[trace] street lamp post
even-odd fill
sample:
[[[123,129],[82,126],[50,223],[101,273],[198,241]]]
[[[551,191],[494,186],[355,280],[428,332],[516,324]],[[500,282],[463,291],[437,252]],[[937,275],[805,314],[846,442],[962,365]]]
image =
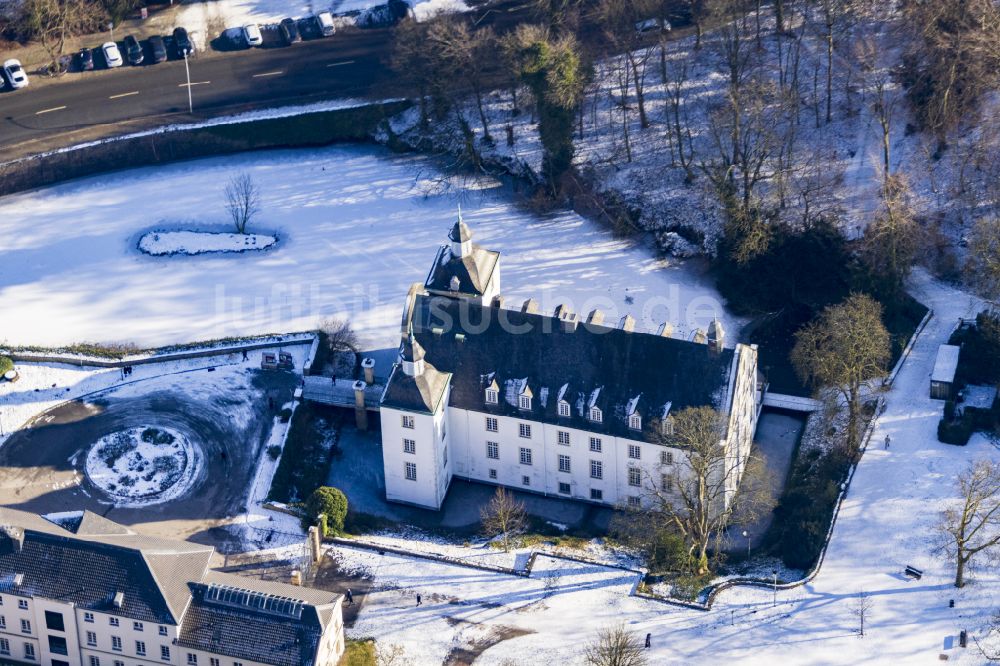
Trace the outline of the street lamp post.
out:
[[[777,590],[777,576],[778,572],[776,568],[772,572],[774,577],[773,588],[773,606],[776,606]]]
[[[749,562],[751,554],[751,542],[749,533],[746,529],[742,531],[742,536],[747,539],[747,558]]]
[[[183,49],[183,53],[184,57],[185,67],[187,82],[187,88],[189,107],[189,114],[193,114],[193,109],[192,90],[190,74],[188,60],[188,55],[186,49]]]
[[[110,21],[107,25],[108,28],[110,33],[110,41],[114,43],[114,38],[113,33],[114,23]]]

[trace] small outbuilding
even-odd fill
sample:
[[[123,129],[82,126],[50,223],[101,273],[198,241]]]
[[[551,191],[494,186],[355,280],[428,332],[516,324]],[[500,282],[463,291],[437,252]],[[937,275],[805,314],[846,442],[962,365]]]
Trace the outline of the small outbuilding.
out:
[[[930,395],[931,399],[948,400],[954,398],[954,387],[955,377],[958,365],[960,350],[960,346],[941,344],[939,348],[930,381]]]

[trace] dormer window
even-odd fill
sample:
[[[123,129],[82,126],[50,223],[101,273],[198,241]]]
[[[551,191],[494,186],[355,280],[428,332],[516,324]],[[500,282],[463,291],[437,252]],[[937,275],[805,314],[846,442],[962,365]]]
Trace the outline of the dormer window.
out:
[[[498,402],[499,394],[498,390],[492,388],[488,388],[485,392],[485,399],[487,404],[497,404]]]
[[[629,418],[629,428],[635,430],[641,430],[642,426],[641,420],[641,416],[637,414],[632,414]]]
[[[663,420],[661,426],[662,434],[668,436],[672,436],[674,433],[674,421],[672,416],[669,416]]]
[[[590,420],[596,423],[601,423],[603,419],[602,413],[600,409],[596,407],[592,407],[590,410]]]
[[[523,410],[530,410],[532,400],[530,396],[526,395],[520,395],[519,398],[519,408]]]
[[[570,404],[564,401],[560,401],[558,404],[558,415],[561,417],[570,417]]]

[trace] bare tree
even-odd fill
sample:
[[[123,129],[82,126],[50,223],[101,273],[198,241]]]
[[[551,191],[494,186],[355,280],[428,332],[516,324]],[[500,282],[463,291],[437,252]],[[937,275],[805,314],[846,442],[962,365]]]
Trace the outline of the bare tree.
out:
[[[859,635],[864,638],[865,632],[865,622],[874,606],[874,601],[871,596],[862,589],[853,600],[851,608],[852,612],[859,620]]]
[[[73,37],[95,28],[103,13],[99,5],[85,0],[23,0],[18,10],[21,18],[21,29],[25,35],[37,40],[50,58],[50,69],[55,72],[61,72],[60,59],[65,53],[67,41]]]
[[[984,458],[973,462],[958,478],[957,486],[960,496],[959,506],[944,511],[938,530],[946,540],[945,551],[955,559],[956,570],[954,586],[958,588],[964,587],[966,582],[965,573],[976,556],[995,550],[1000,543],[1000,463]]]
[[[750,522],[770,505],[763,465],[758,457],[750,455],[741,458],[739,453],[724,446],[726,425],[718,411],[708,406],[683,409],[672,417],[672,434],[664,433],[661,437],[664,445],[681,450],[683,454],[671,463],[661,465],[658,474],[646,473],[645,492],[652,501],[649,519],[670,524],[685,541],[689,570],[699,575],[709,571],[708,552],[712,543],[722,539],[727,526],[733,521]],[[740,485],[734,496],[732,489]]]
[[[828,388],[836,390],[846,400],[848,411],[847,446],[852,455],[856,455],[859,445],[863,390],[878,385],[879,380],[886,375],[885,366],[890,356],[890,336],[882,322],[882,306],[868,295],[855,293],[841,303],[825,308],[818,318],[796,333],[796,342],[791,354],[792,362],[801,379],[819,389]]]
[[[643,666],[648,663],[645,656],[643,647],[637,637],[626,629],[624,623],[618,623],[600,631],[596,639],[587,646],[585,653],[585,663],[589,666]]]
[[[377,666],[404,666],[410,662],[406,657],[404,648],[400,645],[391,643],[387,644],[376,643],[375,652],[375,662]]]
[[[480,515],[483,531],[489,535],[501,537],[505,553],[510,551],[512,539],[523,532],[527,525],[527,518],[525,506],[510,493],[501,487],[497,487],[495,494],[488,504],[482,508]]]
[[[465,88],[472,90],[483,131],[483,140],[489,144],[493,143],[484,106],[484,96],[487,91],[487,69],[494,60],[494,55],[498,47],[497,38],[490,27],[473,30],[463,18],[456,16],[444,16],[429,25],[426,36],[426,46],[436,51],[439,58]]]
[[[980,294],[996,308],[1000,305],[1000,220],[995,216],[987,216],[976,221],[969,239],[969,254],[966,272],[970,280]]]
[[[989,662],[1000,662],[1000,612],[995,612],[987,625],[986,635],[981,639],[975,636],[973,639],[981,655]]]
[[[687,105],[686,86],[688,77],[686,60],[681,59],[681,63],[668,67],[664,64],[664,79],[668,126],[668,138],[677,163],[682,167],[685,173],[685,183],[689,184],[694,181],[695,176],[694,167],[694,148]]]
[[[242,172],[231,178],[225,189],[226,209],[238,233],[243,234],[247,233],[248,226],[253,219],[260,211],[260,192],[250,173]]]
[[[922,231],[917,221],[907,182],[901,174],[886,177],[882,183],[880,205],[875,217],[866,229],[861,250],[861,257],[871,277],[879,291],[895,298],[902,294],[906,280],[917,257],[921,244]]]
[[[603,27],[605,36],[614,48],[627,62],[626,75],[631,74],[632,84],[635,92],[641,128],[646,129],[649,125],[645,101],[645,78],[646,68],[652,49],[644,44],[644,38],[635,27],[637,23],[649,18],[657,9],[652,0],[600,0],[598,7],[598,16]]]
[[[357,335],[347,320],[338,318],[329,318],[321,321],[319,328],[325,339],[325,343],[331,353],[336,354],[347,352],[357,353],[359,349],[359,343]]]

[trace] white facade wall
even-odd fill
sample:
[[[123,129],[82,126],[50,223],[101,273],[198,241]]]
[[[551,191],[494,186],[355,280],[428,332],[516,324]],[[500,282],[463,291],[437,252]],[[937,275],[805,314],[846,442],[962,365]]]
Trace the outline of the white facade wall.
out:
[[[450,386],[434,414],[397,409],[381,406],[382,447],[387,499],[438,510],[445,497],[452,475],[453,456],[450,450],[450,440],[454,437],[447,416],[448,411],[446,407],[450,394]],[[416,466],[416,480],[409,479],[406,475],[408,462]],[[405,452],[404,440],[414,441],[414,453]],[[409,429],[403,426],[403,417],[412,418],[414,427]]]
[[[31,663],[40,663],[40,650],[39,637],[44,624],[40,625],[35,615],[35,605],[33,599],[4,593],[0,598],[0,616],[3,620],[0,636],[8,642],[8,651],[0,650],[0,658],[4,658]],[[26,620],[30,623],[29,632],[21,632],[21,620]],[[26,648],[29,644],[33,659],[26,659]],[[27,603],[27,608],[21,608],[19,602]]]
[[[740,344],[736,348],[736,354],[731,382],[730,405],[727,427],[727,451],[726,500],[727,506],[737,492],[746,461],[750,453],[758,419],[758,409],[761,398],[757,389],[757,346]]]
[[[659,479],[662,472],[661,454],[669,452],[677,464],[681,450],[626,438],[592,432],[570,427],[449,407],[448,411],[453,437],[451,442],[454,459],[454,474],[460,477],[578,500],[594,501],[613,506],[627,503],[630,496],[639,498],[645,505],[649,481]],[[629,468],[639,469],[640,487],[629,485]],[[601,463],[601,479],[591,477],[591,460]],[[531,449],[532,465],[521,463],[521,448]],[[497,442],[498,459],[488,458],[488,442]],[[560,455],[569,457],[570,472],[560,471]],[[629,445],[639,447],[640,459],[629,458]],[[496,418],[497,432],[487,431],[487,418]],[[520,428],[523,423],[530,426],[531,438],[521,437]],[[591,451],[591,438],[600,439],[600,452]],[[560,432],[568,434],[569,444],[560,444]],[[600,499],[592,497],[591,490],[601,491]],[[561,483],[569,484],[569,493],[562,492]]]

